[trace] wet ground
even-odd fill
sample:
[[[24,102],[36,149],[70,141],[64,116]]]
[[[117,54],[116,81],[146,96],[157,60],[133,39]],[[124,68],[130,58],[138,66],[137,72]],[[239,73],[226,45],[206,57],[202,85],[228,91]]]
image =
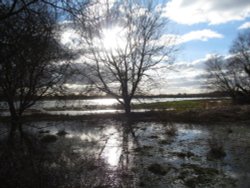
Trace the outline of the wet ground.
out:
[[[101,98],[97,99],[93,99],[71,100],[43,100],[39,101],[29,109],[25,111],[24,115],[32,115],[35,111],[35,113],[39,113],[53,115],[66,115],[75,116],[80,115],[103,114],[111,114],[124,113],[124,110],[122,110],[121,106],[116,99],[108,98]],[[132,100],[132,104],[140,104],[144,103],[147,104],[159,102],[184,101],[195,100],[199,101],[200,100],[212,99],[219,100],[216,98],[209,97],[177,98],[157,98],[159,97],[153,98],[138,98]],[[0,101],[0,116],[9,116],[8,105],[6,102]],[[146,112],[152,110],[152,109],[132,109],[133,112]],[[173,108],[168,108],[164,110],[173,110]],[[18,100],[16,105],[18,106]],[[222,99],[227,99],[225,98],[219,98]],[[154,109],[156,111],[158,109]]]
[[[77,173],[81,178],[83,187],[167,187],[244,187],[250,187],[250,127],[248,123],[224,123],[209,125],[186,124],[170,123],[139,122],[135,123],[110,120],[96,121],[90,120],[86,121],[76,120],[78,121],[35,122],[27,123],[25,127],[26,131],[34,133],[42,142],[46,143],[47,149],[59,159],[63,158],[66,163],[73,163],[69,160],[77,160],[71,157],[75,155],[87,162],[84,169],[78,169]],[[54,167],[58,162],[54,162]]]

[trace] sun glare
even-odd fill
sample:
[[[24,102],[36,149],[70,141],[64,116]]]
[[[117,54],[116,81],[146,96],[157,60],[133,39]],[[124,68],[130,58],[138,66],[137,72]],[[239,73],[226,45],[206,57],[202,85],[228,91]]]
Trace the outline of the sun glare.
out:
[[[126,44],[125,36],[125,32],[123,28],[119,27],[112,27],[114,28],[103,29],[102,36],[102,42],[105,49],[113,51],[120,50],[124,48]]]

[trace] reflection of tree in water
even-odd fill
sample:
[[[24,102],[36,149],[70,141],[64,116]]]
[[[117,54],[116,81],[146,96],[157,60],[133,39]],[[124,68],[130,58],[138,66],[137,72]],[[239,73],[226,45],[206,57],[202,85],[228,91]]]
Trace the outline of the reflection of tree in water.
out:
[[[54,187],[136,187],[137,181],[136,182],[137,174],[134,170],[133,157],[131,152],[133,148],[137,148],[139,143],[135,134],[135,128],[132,122],[129,121],[114,122],[119,124],[113,129],[114,133],[107,131],[108,127],[103,126],[113,122],[94,122],[95,126],[93,127],[91,122],[87,122],[86,125],[82,123],[68,126],[65,130],[74,134],[74,136],[56,136],[54,131],[62,129],[63,125],[57,127],[54,123],[41,124],[41,129],[36,130],[32,125],[25,126],[27,133],[22,142],[10,148],[3,139],[0,144],[0,181],[3,187]],[[118,166],[111,166],[108,162],[101,154],[108,140],[115,133],[119,133],[118,135],[123,136],[118,141],[122,150]],[[50,129],[49,133],[45,131]],[[42,139],[47,136],[47,139]],[[94,150],[96,150],[96,156]]]
[[[122,122],[122,132],[123,136],[122,145],[122,153],[120,159],[119,167],[121,171],[122,176],[121,181],[125,187],[139,187],[144,186],[148,187],[157,186],[157,183],[163,181],[162,175],[167,173],[164,168],[160,164],[158,166],[159,158],[162,154],[158,144],[154,145],[153,139],[157,140],[160,135],[158,134],[163,134],[163,141],[172,142],[175,135],[167,135],[174,132],[174,130],[176,134],[176,129],[173,129],[172,124],[162,125],[160,126],[160,130],[155,134],[149,129],[150,125],[142,123],[134,122],[129,119]],[[155,177],[149,169],[149,166],[158,163],[153,168],[153,172],[157,174]]]
[[[87,121],[77,121],[73,123],[67,122],[54,123],[59,127],[49,129],[51,133],[39,133],[33,134],[23,143],[15,146],[15,148],[9,148],[4,141],[0,141],[0,178],[1,186],[6,187],[88,187],[138,187],[142,186],[147,187],[163,187],[167,185],[175,187],[182,186],[191,183],[198,183],[205,186],[208,180],[214,183],[215,180],[226,185],[233,183],[230,179],[218,170],[197,163],[198,153],[194,150],[190,150],[190,146],[197,143],[197,147],[207,143],[206,140],[201,141],[202,136],[194,125],[186,126],[179,126],[177,131],[176,124],[148,122],[136,122],[126,119],[122,119],[118,121],[113,120],[105,121],[101,120],[97,122]],[[238,156],[241,149],[247,149],[248,144],[236,150],[237,145],[239,137],[246,142],[246,136],[240,134],[245,131],[240,131],[238,126],[228,137],[231,141],[227,143],[235,149],[226,155]],[[64,128],[69,133],[65,136],[60,136],[54,132]],[[216,130],[222,133],[222,131],[216,127]],[[44,140],[45,135],[50,136]],[[249,161],[242,157],[243,161]],[[207,149],[203,150],[206,154]],[[217,131],[211,131],[213,134]],[[224,138],[223,135],[218,138]],[[38,137],[39,134],[44,136]],[[212,160],[211,164],[215,164]],[[194,178],[192,174],[196,175]]]
[[[126,120],[122,122],[122,135],[123,137],[121,147],[122,145],[122,153],[120,157],[119,168],[121,172],[121,181],[125,188],[126,187],[137,187],[138,185],[138,181],[139,177],[136,176],[138,176],[135,162],[135,157],[133,153],[132,152],[134,148],[136,148],[140,147],[138,139],[138,137],[135,133],[136,129],[137,129],[134,125],[134,124],[130,119],[126,119]],[[138,164],[143,165],[143,163]],[[142,165],[141,169],[143,169]]]
[[[15,187],[27,187],[25,188],[44,187],[89,187],[118,187],[113,180],[112,174],[113,172],[109,169],[107,164],[102,159],[98,159],[86,153],[72,152],[72,146],[76,143],[82,142],[79,138],[70,138],[61,143],[59,147],[53,143],[42,143],[35,137],[29,135],[23,142],[11,147],[6,145],[6,141],[2,141],[0,145],[1,149],[0,158],[0,177],[1,187],[6,187],[10,188]]]

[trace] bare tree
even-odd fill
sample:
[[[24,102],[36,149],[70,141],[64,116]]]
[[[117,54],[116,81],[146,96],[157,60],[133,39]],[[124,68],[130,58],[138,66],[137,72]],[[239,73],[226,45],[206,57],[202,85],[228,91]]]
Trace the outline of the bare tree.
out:
[[[30,13],[23,12],[17,15],[14,15],[0,22],[0,54],[1,58],[0,65],[0,89],[4,98],[8,105],[11,118],[11,122],[10,137],[13,137],[18,129],[22,134],[22,126],[20,120],[25,110],[29,108],[45,95],[50,95],[57,92],[64,80],[64,73],[67,67],[66,63],[62,61],[68,56],[65,50],[60,45],[54,37],[55,31],[55,22],[54,15],[50,13],[46,5],[38,5],[33,8],[36,13],[28,12]]]
[[[12,16],[16,15],[24,11],[26,11],[30,8],[28,7],[38,2],[38,0],[22,0],[24,1],[16,0],[1,0],[0,3],[0,21],[7,19]]]
[[[230,57],[226,59],[222,57],[217,55],[210,59],[207,63],[208,83],[211,89],[225,92],[229,94],[235,102],[242,103],[250,103],[250,32],[245,33],[240,33],[233,43],[230,49]]]
[[[9,18],[13,16],[16,16],[24,12],[28,13],[29,12],[33,14],[35,13],[38,14],[40,13],[35,11],[37,10],[34,10],[34,6],[37,6],[37,4],[42,5],[46,5],[51,8],[52,8],[57,11],[57,14],[62,13],[63,13],[63,19],[65,19],[67,12],[70,17],[75,16],[73,17],[78,16],[79,12],[83,12],[85,8],[90,2],[90,0],[73,0],[75,1],[69,0],[0,0],[0,21],[2,21]]]
[[[242,82],[244,83],[238,85],[242,92],[248,95],[250,95],[250,30],[246,31],[248,32],[240,33],[238,36],[233,43],[233,44],[230,49],[230,52],[233,56],[231,60],[231,64],[233,64],[241,70],[242,71],[238,73],[244,74],[244,78],[242,78]]]
[[[86,59],[86,66],[84,75],[89,79],[90,83],[94,85],[97,89],[117,99],[120,104],[122,104],[127,114],[131,113],[131,101],[139,90],[144,88],[141,84],[145,79],[150,77],[149,71],[156,69],[159,64],[164,61],[167,64],[173,60],[173,53],[175,49],[171,38],[165,42],[159,41],[164,34],[166,27],[166,22],[161,15],[161,9],[151,1],[131,1],[127,1],[111,4],[107,2],[101,6],[102,10],[97,11],[92,9],[95,20],[89,23],[89,33],[84,33],[83,37],[87,49],[84,55]],[[98,17],[97,13],[101,13],[102,14]]]
[[[236,97],[236,93],[237,89],[234,78],[235,77],[235,73],[233,70],[229,70],[230,66],[228,66],[228,62],[221,56],[217,55],[215,55],[209,59],[206,63],[207,79],[207,84],[209,88],[209,89],[226,93],[234,99]]]

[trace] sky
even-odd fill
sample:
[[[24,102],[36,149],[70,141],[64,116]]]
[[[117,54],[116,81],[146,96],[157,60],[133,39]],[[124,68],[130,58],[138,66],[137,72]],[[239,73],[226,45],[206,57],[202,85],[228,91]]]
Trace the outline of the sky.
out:
[[[169,19],[169,27],[173,34],[177,35],[179,45],[179,51],[177,55],[176,61],[174,64],[176,71],[164,74],[167,82],[158,93],[194,93],[205,92],[208,91],[201,86],[204,85],[204,78],[201,76],[204,72],[205,67],[204,62],[213,54],[219,54],[225,56],[229,55],[229,49],[239,32],[243,32],[250,29],[250,0],[174,0],[164,1],[164,10],[163,15]]]
[[[208,92],[204,87],[204,77],[201,76],[205,73],[205,61],[214,54],[219,54],[225,56],[229,56],[229,49],[232,44],[233,40],[237,37],[238,33],[243,32],[250,29],[250,0],[163,0],[158,2],[163,5],[163,12],[162,16],[169,20],[167,27],[169,31],[162,37],[162,41],[169,36],[175,36],[178,47],[178,51],[176,55],[176,59],[171,70],[163,70],[155,77],[160,77],[161,82],[157,85],[158,87],[152,90],[152,94],[166,94],[189,93],[195,93]],[[66,38],[75,36],[70,33],[65,33]]]

